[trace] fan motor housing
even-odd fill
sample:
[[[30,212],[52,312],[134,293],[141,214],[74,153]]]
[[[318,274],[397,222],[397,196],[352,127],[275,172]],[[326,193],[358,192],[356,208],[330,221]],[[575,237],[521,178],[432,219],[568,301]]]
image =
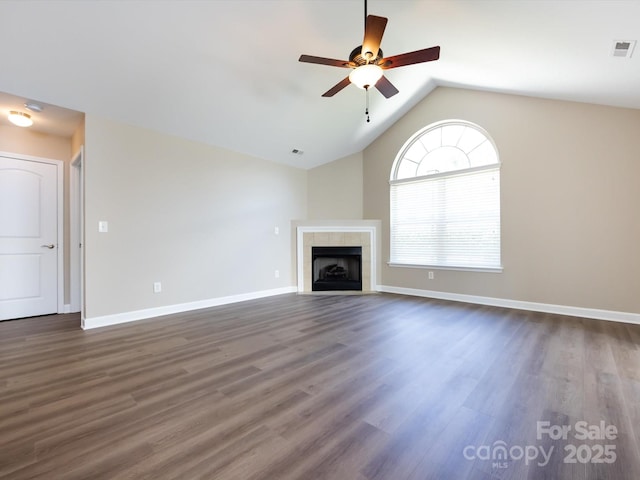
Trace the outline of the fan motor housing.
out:
[[[379,49],[378,54],[374,59],[369,60],[362,56],[362,44],[351,51],[349,57],[349,61],[354,63],[358,66],[369,64],[378,64],[384,57],[383,53],[381,49]]]

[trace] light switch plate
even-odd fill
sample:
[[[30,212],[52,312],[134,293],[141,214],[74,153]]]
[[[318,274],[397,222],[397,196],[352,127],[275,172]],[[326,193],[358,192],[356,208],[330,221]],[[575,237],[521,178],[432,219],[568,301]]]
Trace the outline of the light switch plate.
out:
[[[108,231],[108,222],[106,221],[99,221],[98,224],[98,231],[101,233],[107,233]]]

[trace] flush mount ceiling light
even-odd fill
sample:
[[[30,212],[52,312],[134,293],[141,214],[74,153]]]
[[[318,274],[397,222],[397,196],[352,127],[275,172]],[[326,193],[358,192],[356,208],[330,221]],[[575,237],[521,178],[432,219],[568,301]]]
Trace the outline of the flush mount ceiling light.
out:
[[[32,125],[33,121],[30,115],[26,113],[22,112],[14,111],[10,111],[8,116],[8,120],[12,123],[17,126],[24,127],[28,127]]]
[[[43,111],[44,107],[41,105],[37,103],[33,102],[28,102],[24,104],[25,108],[33,112],[37,112],[38,113]]]

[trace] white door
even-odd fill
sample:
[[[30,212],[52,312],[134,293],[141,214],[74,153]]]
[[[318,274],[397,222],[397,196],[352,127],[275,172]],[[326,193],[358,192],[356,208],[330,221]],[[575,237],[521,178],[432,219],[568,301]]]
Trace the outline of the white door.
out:
[[[22,160],[0,156],[0,320],[55,313],[58,311],[58,230],[57,207],[58,169],[56,165],[34,161]]]

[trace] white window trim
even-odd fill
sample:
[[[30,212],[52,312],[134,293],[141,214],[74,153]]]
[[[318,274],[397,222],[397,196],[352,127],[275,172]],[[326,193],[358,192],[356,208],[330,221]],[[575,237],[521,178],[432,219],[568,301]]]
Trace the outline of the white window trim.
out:
[[[431,265],[423,265],[409,264],[394,262],[386,262],[389,267],[398,267],[419,269],[436,270],[461,271],[465,271],[485,273],[503,273],[503,266],[493,268],[485,267],[455,267],[451,266]]]
[[[497,162],[492,164],[452,171],[420,176],[389,181],[389,185],[396,185],[417,182],[445,177],[453,177],[458,175],[462,175],[479,172],[487,170],[501,170],[501,162]]]

